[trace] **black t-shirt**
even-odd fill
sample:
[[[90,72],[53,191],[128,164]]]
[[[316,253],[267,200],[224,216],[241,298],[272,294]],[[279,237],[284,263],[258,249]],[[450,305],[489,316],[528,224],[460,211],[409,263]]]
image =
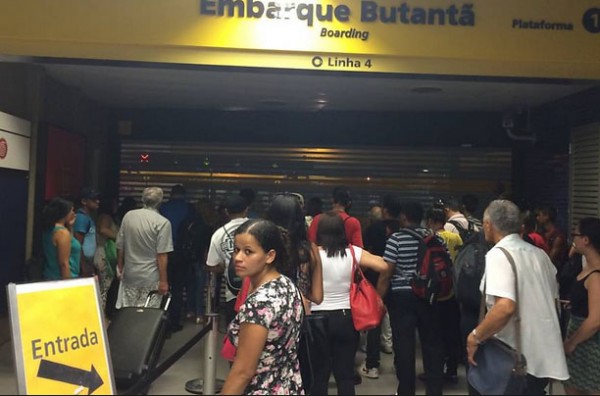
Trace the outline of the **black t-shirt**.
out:
[[[381,256],[383,255],[385,248],[386,238],[387,240],[386,232],[386,228],[383,220],[378,220],[369,225],[365,231],[364,240],[364,246],[367,251],[373,254]]]
[[[370,225],[365,231],[365,234],[363,239],[365,250],[375,255],[382,256],[384,255],[385,248],[388,237],[401,228],[398,220],[377,220]],[[372,270],[364,271],[366,277],[371,283],[376,284],[378,276],[378,273]]]

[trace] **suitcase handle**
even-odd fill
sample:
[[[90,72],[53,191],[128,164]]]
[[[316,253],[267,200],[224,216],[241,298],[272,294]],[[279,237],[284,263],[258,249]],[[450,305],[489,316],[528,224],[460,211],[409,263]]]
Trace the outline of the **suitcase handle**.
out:
[[[162,305],[165,300],[165,298],[167,299],[164,305],[164,311],[167,311],[171,301],[172,296],[170,292],[167,292],[166,294],[162,296],[161,305]],[[150,301],[154,295],[160,294],[158,290],[153,290],[148,293],[144,306],[144,308],[148,308]]]

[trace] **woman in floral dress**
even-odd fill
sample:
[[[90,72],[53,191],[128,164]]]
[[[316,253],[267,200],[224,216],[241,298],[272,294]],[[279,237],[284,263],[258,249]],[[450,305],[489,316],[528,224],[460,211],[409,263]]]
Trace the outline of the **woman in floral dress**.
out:
[[[303,315],[302,301],[298,290],[291,280],[282,274],[287,261],[284,243],[279,228],[272,222],[260,219],[252,219],[241,225],[236,232],[235,237],[234,258],[237,276],[249,277],[251,285],[248,296],[234,320],[229,325],[228,336],[237,350],[235,359],[220,394],[266,394],[304,394],[297,353],[297,349]]]

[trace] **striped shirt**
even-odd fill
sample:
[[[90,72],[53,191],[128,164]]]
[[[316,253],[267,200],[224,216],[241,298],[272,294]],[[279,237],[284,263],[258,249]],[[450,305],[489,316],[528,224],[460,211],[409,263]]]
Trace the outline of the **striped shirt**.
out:
[[[420,241],[413,236],[401,230],[393,234],[389,237],[387,241],[383,258],[387,263],[395,263],[394,273],[391,278],[391,292],[398,292],[411,291],[410,281],[416,273],[418,257],[418,252]],[[430,235],[430,230],[418,226],[416,227],[409,227],[421,235],[426,236]]]

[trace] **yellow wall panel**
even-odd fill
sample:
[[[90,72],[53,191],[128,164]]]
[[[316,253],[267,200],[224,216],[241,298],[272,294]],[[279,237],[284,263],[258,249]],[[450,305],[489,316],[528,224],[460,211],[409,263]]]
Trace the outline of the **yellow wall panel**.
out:
[[[541,77],[600,78],[600,0],[482,0],[458,1],[436,0],[328,0],[281,1],[233,0],[6,0],[0,2],[0,50],[2,54],[177,63],[353,71]],[[295,5],[285,12],[286,4]]]

